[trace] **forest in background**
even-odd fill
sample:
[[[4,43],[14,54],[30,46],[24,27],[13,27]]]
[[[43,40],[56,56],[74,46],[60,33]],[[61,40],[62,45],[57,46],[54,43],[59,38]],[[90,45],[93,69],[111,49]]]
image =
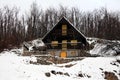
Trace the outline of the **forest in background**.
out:
[[[2,51],[4,49],[10,49],[17,46],[17,47],[22,43],[25,41],[29,41],[34,39],[41,38],[64,16],[79,30],[86,36],[89,37],[94,37],[106,39],[115,40],[120,40],[120,12],[118,11],[115,12],[109,11],[105,8],[96,9],[92,11],[87,12],[83,11],[81,11],[77,8],[74,7],[69,9],[66,7],[60,5],[58,9],[54,8],[49,8],[45,10],[41,9],[36,3],[33,3],[31,6],[30,10],[25,15],[19,16],[19,11],[16,7],[10,8],[7,6],[3,7],[5,8],[0,8],[0,51]]]

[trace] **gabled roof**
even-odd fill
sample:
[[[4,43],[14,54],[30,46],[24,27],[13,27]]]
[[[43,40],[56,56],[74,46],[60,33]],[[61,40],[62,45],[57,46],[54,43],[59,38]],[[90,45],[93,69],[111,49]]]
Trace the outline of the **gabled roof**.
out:
[[[53,28],[44,35],[46,36],[43,36],[42,41],[54,28],[61,22],[66,22],[70,24],[68,25],[71,25],[80,35],[86,39],[86,37],[75,27],[73,25],[67,18],[63,17],[59,20],[60,21],[53,26],[55,27],[51,27]]]

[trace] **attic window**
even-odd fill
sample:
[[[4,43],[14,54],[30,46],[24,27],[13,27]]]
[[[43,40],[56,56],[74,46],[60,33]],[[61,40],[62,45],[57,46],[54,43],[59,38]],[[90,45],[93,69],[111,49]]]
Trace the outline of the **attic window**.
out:
[[[67,25],[62,25],[62,34],[63,36],[67,35]]]
[[[77,40],[71,40],[71,45],[73,46],[77,45]]]
[[[52,41],[51,44],[51,46],[58,46],[58,41]]]

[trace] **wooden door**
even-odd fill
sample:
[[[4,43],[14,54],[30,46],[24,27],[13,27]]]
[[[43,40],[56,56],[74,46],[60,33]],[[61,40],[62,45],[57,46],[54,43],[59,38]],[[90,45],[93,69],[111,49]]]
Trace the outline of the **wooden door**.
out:
[[[67,52],[66,51],[62,51],[60,54],[61,59],[62,58],[66,58],[67,56]]]

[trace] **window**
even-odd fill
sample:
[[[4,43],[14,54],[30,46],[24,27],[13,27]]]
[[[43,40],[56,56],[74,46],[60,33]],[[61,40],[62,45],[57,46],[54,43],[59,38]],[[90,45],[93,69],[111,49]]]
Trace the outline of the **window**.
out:
[[[76,55],[76,51],[71,51],[71,53],[74,57]]]
[[[73,46],[77,45],[77,40],[71,40],[71,45]]]
[[[52,41],[51,44],[51,46],[58,46],[58,41]]]
[[[62,50],[66,50],[67,48],[67,40],[63,40],[62,43]]]
[[[67,25],[62,25],[62,34],[63,36],[67,35]]]

